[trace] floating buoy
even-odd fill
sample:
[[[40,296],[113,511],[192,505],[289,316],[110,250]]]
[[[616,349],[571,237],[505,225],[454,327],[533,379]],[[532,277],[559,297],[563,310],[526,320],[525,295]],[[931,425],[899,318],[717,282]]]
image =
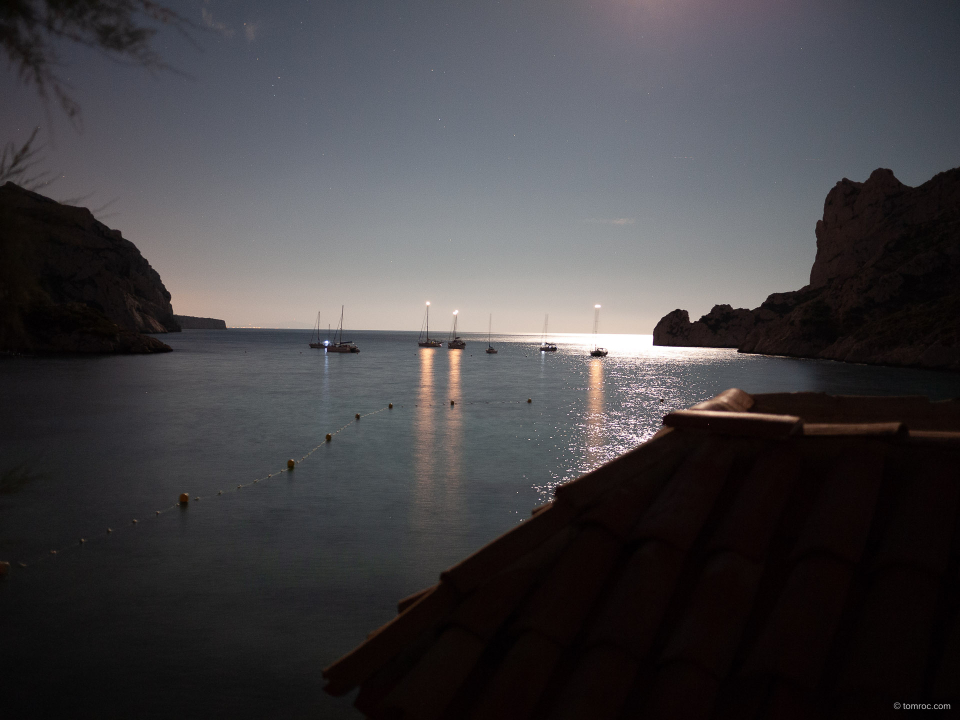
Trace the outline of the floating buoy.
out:
[[[242,485],[238,484],[237,489],[241,489],[242,487]]]
[[[359,420],[361,416],[358,412],[357,414],[356,412],[355,417],[358,421]]]
[[[111,528],[107,528],[107,534],[112,533],[112,529]]]
[[[219,492],[218,490],[218,495],[222,495],[222,490],[220,490]]]
[[[393,404],[391,403],[388,404],[388,409],[392,409],[393,408]]]
[[[296,463],[293,459],[289,459],[287,462],[287,466],[289,470],[295,469],[294,468]]]
[[[9,562],[4,561],[0,561],[0,577],[5,576],[9,571],[10,566]]]
[[[27,566],[27,564],[23,562],[18,562],[18,566],[22,568],[26,568]]]
[[[198,496],[194,498],[196,502],[200,500],[200,497]]]
[[[50,550],[50,554],[52,555],[56,555],[57,554],[57,550],[52,550],[54,549]]]
[[[528,404],[532,403],[532,398],[528,398],[527,402]]]
[[[133,519],[132,522],[132,524],[137,524],[138,522],[138,520],[137,519]]]
[[[181,493],[179,497],[179,503],[184,505],[188,503],[189,501],[189,495],[186,493]]]
[[[452,398],[450,401],[450,405],[453,406],[455,405],[455,402]]]
[[[332,439],[332,435],[329,433],[327,433],[325,437],[326,442],[330,442]]]
[[[160,512],[158,509],[156,512],[157,517],[160,513]]]

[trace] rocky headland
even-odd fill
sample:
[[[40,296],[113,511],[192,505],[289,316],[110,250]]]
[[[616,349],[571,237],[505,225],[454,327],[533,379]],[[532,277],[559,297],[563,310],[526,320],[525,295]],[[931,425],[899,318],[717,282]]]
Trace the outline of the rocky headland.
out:
[[[661,318],[654,330],[654,345],[736,347],[742,352],[830,359],[850,362],[960,370],[960,168],[941,173],[914,189],[899,182],[890,169],[876,169],[864,183],[842,179],[826,196],[823,217],[816,225],[817,252],[808,285],[796,291],[772,294],[756,310],[735,309],[728,305],[718,305],[694,323],[686,311],[678,309]]]
[[[204,329],[226,329],[226,324],[224,320],[218,319],[201,317],[178,315],[173,316],[183,330]]]
[[[133,243],[95,219],[88,209],[62,204],[9,182],[0,187],[0,350],[11,352],[144,353],[171,351],[170,346],[144,333],[167,333],[181,330],[172,312],[171,297],[158,275]]]

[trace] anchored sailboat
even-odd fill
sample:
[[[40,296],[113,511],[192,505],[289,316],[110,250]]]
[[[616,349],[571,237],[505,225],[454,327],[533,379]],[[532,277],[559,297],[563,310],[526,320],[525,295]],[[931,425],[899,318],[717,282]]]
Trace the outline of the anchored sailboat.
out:
[[[433,348],[442,347],[442,343],[440,340],[430,339],[429,336],[429,312],[430,302],[427,300],[424,322],[421,329],[420,337],[418,343],[419,347],[426,347]]]
[[[318,311],[315,327],[309,344],[309,348],[320,349],[324,348],[324,343],[320,339],[320,325],[321,313]]]
[[[492,321],[492,313],[489,318],[488,329],[488,348],[484,351],[488,354],[495,354],[498,352],[496,348],[493,347],[491,343]]]
[[[540,352],[553,352],[557,351],[557,346],[554,344],[547,341],[548,314],[545,314],[545,317],[543,330],[542,341],[539,348]]]
[[[604,357],[608,355],[608,350],[597,345],[596,344],[596,339],[598,330],[599,318],[599,313],[601,305],[597,304],[595,307],[595,319],[593,333],[594,334],[595,348],[590,353],[591,356],[596,357]]]
[[[465,342],[457,334],[457,329],[458,309],[453,312],[454,318],[454,322],[451,337],[447,344],[448,349],[465,349]]]
[[[326,343],[326,352],[345,353],[359,353],[360,351],[356,344],[351,341],[345,341],[342,339],[343,321],[343,305],[341,308],[341,317],[337,333],[334,337],[334,341]]]

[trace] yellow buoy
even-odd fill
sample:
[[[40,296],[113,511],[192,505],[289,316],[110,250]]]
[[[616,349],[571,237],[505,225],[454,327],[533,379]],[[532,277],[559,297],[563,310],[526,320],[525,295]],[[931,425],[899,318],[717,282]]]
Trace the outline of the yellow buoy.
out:
[[[294,460],[290,458],[287,462],[287,466],[289,470],[295,469],[294,468],[296,464]]]
[[[186,493],[181,493],[179,497],[179,503],[184,505],[188,503],[189,501],[189,495]]]
[[[393,404],[391,403],[388,404],[388,409],[392,409],[393,408]]]
[[[332,439],[332,435],[329,433],[327,433],[325,437],[326,442],[330,442]]]

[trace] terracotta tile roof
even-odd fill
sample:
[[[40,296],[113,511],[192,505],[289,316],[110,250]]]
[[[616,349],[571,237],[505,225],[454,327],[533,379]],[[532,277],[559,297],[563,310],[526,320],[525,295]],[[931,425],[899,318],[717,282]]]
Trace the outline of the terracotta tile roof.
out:
[[[960,402],[931,403],[925,398],[833,397],[816,393],[756,395],[730,389],[714,399],[664,417],[664,429],[645,444],[557,490],[554,503],[535,509],[531,518],[440,575],[440,583],[400,601],[398,616],[324,671],[328,692],[339,695],[360,686],[356,704],[368,717],[416,720],[455,718],[537,719],[869,717],[889,712],[893,702],[960,702]]]

